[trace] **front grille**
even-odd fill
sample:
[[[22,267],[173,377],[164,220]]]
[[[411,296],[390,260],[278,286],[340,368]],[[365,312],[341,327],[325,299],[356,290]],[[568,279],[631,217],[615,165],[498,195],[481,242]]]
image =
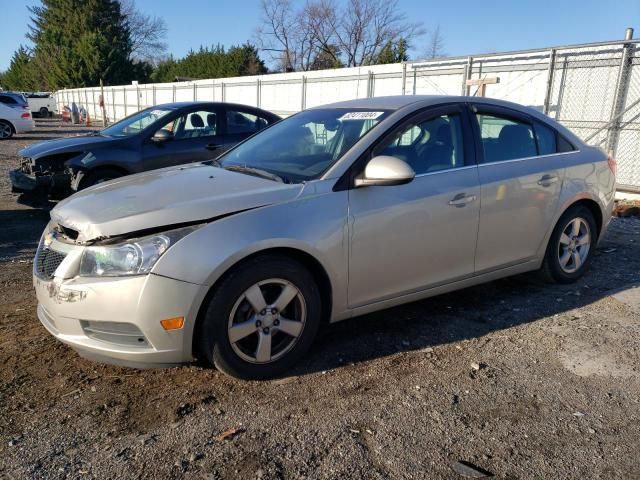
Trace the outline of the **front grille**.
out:
[[[53,278],[55,272],[66,256],[66,254],[52,250],[41,245],[37,252],[34,264],[35,264],[35,271],[38,276],[45,279],[49,279]]]

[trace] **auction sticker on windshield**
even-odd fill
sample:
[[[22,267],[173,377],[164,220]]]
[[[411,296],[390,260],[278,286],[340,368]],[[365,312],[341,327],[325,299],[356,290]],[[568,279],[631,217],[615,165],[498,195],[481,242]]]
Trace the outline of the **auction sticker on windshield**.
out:
[[[342,121],[355,120],[371,120],[376,119],[385,113],[380,111],[379,112],[373,111],[361,111],[359,112],[349,112],[340,117],[338,120]]]

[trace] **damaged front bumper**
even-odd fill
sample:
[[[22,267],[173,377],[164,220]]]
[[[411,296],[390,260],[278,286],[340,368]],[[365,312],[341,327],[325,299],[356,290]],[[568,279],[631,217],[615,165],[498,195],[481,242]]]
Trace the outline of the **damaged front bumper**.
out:
[[[65,191],[71,188],[72,175],[70,169],[65,169],[58,171],[44,170],[33,164],[30,159],[24,159],[20,168],[10,171],[9,174],[13,193],[33,193],[37,192],[48,193],[55,191]]]

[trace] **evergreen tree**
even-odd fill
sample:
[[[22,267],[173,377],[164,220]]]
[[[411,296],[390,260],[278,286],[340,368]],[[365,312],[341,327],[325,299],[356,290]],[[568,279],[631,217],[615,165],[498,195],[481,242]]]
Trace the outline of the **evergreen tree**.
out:
[[[371,64],[384,64],[399,63],[404,61],[408,61],[408,43],[404,38],[400,38],[397,42],[387,42],[375,59]]]
[[[4,88],[9,90],[26,91],[37,89],[37,83],[34,75],[32,57],[30,51],[23,46],[20,46],[13,56],[8,69],[3,75],[0,85]]]
[[[131,47],[130,34],[118,0],[42,0],[42,5],[29,7],[32,14],[30,32],[27,36],[34,44],[34,63],[36,72],[49,89],[72,87],[96,86],[101,78],[108,84],[130,83],[142,71],[130,61]]]

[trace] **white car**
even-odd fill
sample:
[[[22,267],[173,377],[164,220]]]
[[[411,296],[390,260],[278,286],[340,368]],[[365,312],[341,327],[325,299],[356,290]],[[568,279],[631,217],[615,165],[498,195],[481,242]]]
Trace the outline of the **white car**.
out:
[[[10,138],[15,134],[31,132],[35,127],[35,123],[32,117],[30,110],[19,104],[13,105],[4,103],[0,103],[0,140],[5,140]]]

